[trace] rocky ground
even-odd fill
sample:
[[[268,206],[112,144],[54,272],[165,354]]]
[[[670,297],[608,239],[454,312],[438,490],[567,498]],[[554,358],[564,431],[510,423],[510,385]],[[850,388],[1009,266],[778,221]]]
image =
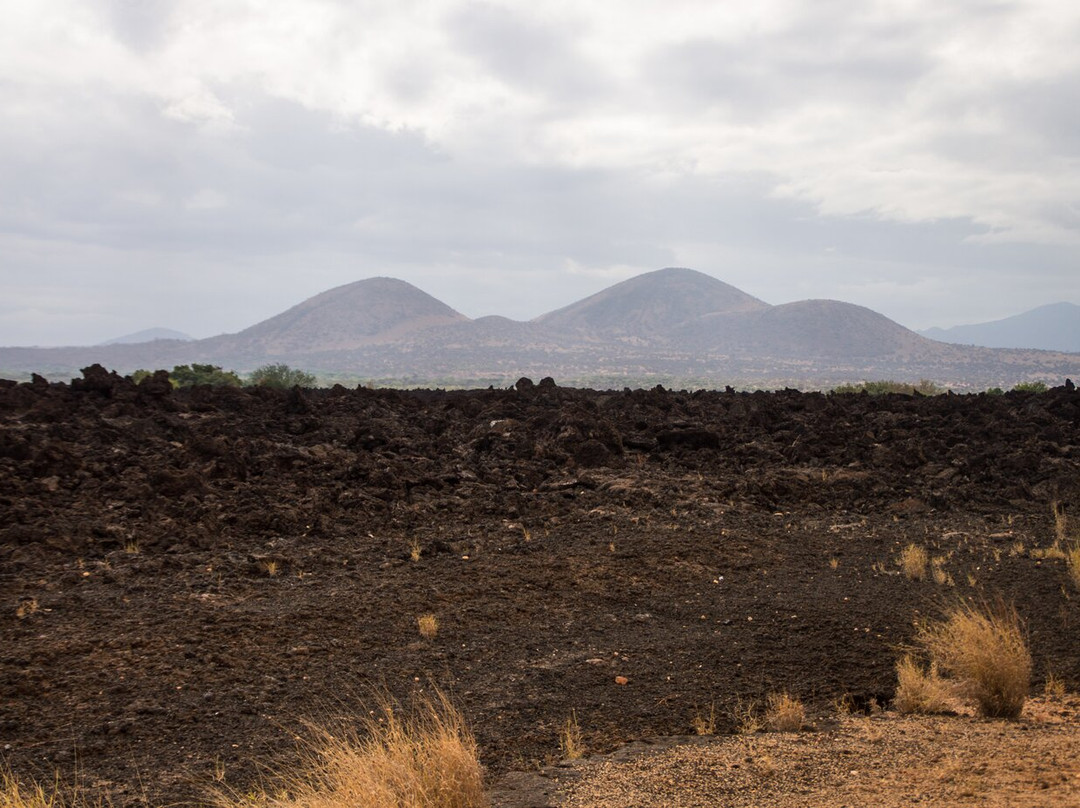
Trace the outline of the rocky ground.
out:
[[[377,690],[401,697],[437,685],[450,693],[474,728],[492,778],[557,760],[559,731],[575,713],[590,751],[607,752],[630,740],[684,734],[714,705],[718,734],[733,730],[737,705],[786,688],[823,716],[842,695],[858,710],[889,703],[894,687],[893,664],[918,619],[935,615],[957,596],[1013,600],[1028,627],[1038,686],[1050,671],[1074,688],[1080,685],[1080,599],[1061,558],[1046,554],[1070,509],[1080,504],[1080,394],[1068,386],[1047,393],[932,397],[665,391],[590,392],[522,382],[513,390],[461,391],[172,389],[161,375],[138,386],[95,367],[71,383],[0,386],[0,744],[5,763],[19,775],[50,779],[55,772],[119,803],[192,801],[221,779],[241,789],[269,768],[289,764],[304,724],[367,710]],[[899,573],[898,552],[914,541],[939,558],[937,579],[909,580]],[[421,637],[416,618],[429,613],[439,620],[435,637]]]

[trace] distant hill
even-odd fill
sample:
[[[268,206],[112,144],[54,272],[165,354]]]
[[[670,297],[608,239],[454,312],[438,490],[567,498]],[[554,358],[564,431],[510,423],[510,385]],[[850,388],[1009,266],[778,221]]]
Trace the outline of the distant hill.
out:
[[[935,340],[958,344],[977,345],[995,348],[1020,348],[1075,352],[1080,352],[1080,305],[1063,302],[1046,305],[1005,319],[977,324],[955,326],[950,328],[931,328],[918,333]]]
[[[759,311],[770,308],[768,304],[706,274],[687,268],[667,268],[634,277],[568,306],[536,318],[533,322],[553,330],[614,339],[636,339],[645,341],[668,338],[674,329],[693,319],[709,314]]]
[[[933,343],[868,308],[833,300],[808,300],[747,311],[708,314],[683,324],[673,332],[680,343],[706,353],[723,353],[744,356],[766,356],[789,359],[811,359],[822,358],[848,362],[862,359],[895,356],[909,356],[916,352],[933,352]]]
[[[165,328],[151,328],[111,339],[101,343],[101,345],[136,344],[151,342],[157,340],[170,340],[191,341],[195,338],[183,332]]]
[[[238,333],[187,342],[172,340],[61,349],[0,348],[0,376],[25,378],[31,371],[55,378],[68,378],[95,361],[123,373],[200,361],[247,373],[262,364],[281,362],[324,376],[414,386],[511,384],[521,376],[551,376],[564,383],[602,387],[669,385],[706,386],[826,387],[845,382],[880,379],[917,380],[926,378],[947,386],[983,389],[1037,378],[1060,384],[1067,375],[1080,379],[1080,353],[998,349],[949,344],[928,339],[867,308],[834,300],[809,300],[773,306],[703,273],[683,268],[669,268],[641,275],[525,323],[494,315],[472,320],[405,281],[375,277],[331,289]]]
[[[377,277],[334,288],[308,299],[280,314],[237,333],[213,338],[212,351],[240,356],[298,356],[356,349],[368,345],[402,340],[421,330],[467,322],[468,318],[412,285],[397,279]]]

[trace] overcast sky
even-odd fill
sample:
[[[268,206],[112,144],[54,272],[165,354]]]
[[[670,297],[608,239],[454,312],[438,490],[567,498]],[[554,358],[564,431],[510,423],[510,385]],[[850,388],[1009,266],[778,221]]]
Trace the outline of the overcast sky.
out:
[[[758,0],[754,3],[633,0],[478,2],[451,0],[0,0],[0,344],[88,344],[151,326],[173,327],[200,337],[239,330],[327,288],[380,274],[405,279],[472,317],[495,313],[525,320],[639,273],[671,265],[696,268],[772,303],[829,297],[869,306],[912,328],[977,322],[1080,296],[1080,5],[1072,0],[894,0]]]

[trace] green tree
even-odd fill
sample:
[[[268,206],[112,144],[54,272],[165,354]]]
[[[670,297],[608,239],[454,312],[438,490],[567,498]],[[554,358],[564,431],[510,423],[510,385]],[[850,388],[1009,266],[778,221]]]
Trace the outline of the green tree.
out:
[[[190,365],[179,365],[174,367],[170,374],[170,380],[178,387],[188,387],[198,385],[213,385],[242,386],[242,379],[234,371],[225,371],[220,366],[194,363]]]
[[[252,385],[286,389],[298,386],[304,388],[309,388],[317,386],[317,380],[315,376],[298,369],[292,369],[286,364],[268,364],[258,368],[249,375],[248,380]]]

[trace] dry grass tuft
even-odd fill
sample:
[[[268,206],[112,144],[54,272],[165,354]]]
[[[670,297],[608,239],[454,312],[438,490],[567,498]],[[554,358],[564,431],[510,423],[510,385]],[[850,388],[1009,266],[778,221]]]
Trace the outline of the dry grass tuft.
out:
[[[305,764],[303,774],[284,780],[279,790],[245,794],[221,795],[215,800],[216,808],[435,808],[485,808],[489,805],[483,786],[483,771],[479,762],[477,746],[462,717],[443,694],[424,701],[410,714],[403,718],[393,704],[385,703],[364,725],[361,732],[321,730]]]
[[[1032,662],[1020,620],[1014,608],[1000,604],[994,607],[962,604],[951,611],[943,621],[922,627],[919,632],[918,639],[942,671],[955,679],[961,694],[972,699],[984,716],[1014,719],[1020,715],[1030,688]]]
[[[802,702],[788,693],[771,693],[766,698],[765,725],[770,731],[781,732],[795,732],[801,730],[806,724],[806,711]]]
[[[1080,541],[1065,551],[1067,565],[1070,578],[1077,588],[1080,588]]]
[[[948,683],[941,678],[936,666],[932,663],[929,670],[925,670],[910,653],[903,657],[897,664],[898,685],[894,700],[894,707],[899,713],[940,714],[951,712],[950,706],[951,690]]]
[[[437,617],[433,614],[426,614],[418,617],[417,620],[419,632],[426,639],[432,639],[437,635],[439,626]]]
[[[89,799],[77,789],[64,790],[58,779],[48,787],[33,783],[28,785],[21,783],[10,771],[0,768],[0,808],[105,808],[106,803],[100,799]]]
[[[707,712],[696,714],[691,722],[696,735],[701,736],[710,736],[715,734],[717,717],[715,702],[711,702]]]
[[[1064,544],[1067,540],[1068,525],[1066,512],[1063,504],[1056,500],[1051,503],[1052,514],[1054,518],[1055,538],[1055,544]]]
[[[928,558],[926,550],[920,546],[913,544],[909,544],[901,551],[899,562],[904,576],[910,580],[924,580],[927,574]]]
[[[56,788],[47,790],[37,784],[26,788],[8,772],[3,772],[0,776],[0,808],[63,808],[67,803],[59,794]]]
[[[564,760],[576,760],[582,758],[585,754],[585,747],[581,730],[576,715],[576,711],[572,710],[571,715],[566,721],[560,733],[559,741],[560,749]]]
[[[1044,684],[1044,698],[1048,701],[1055,701],[1060,702],[1064,700],[1066,693],[1066,689],[1065,682],[1052,672],[1047,675]]]

